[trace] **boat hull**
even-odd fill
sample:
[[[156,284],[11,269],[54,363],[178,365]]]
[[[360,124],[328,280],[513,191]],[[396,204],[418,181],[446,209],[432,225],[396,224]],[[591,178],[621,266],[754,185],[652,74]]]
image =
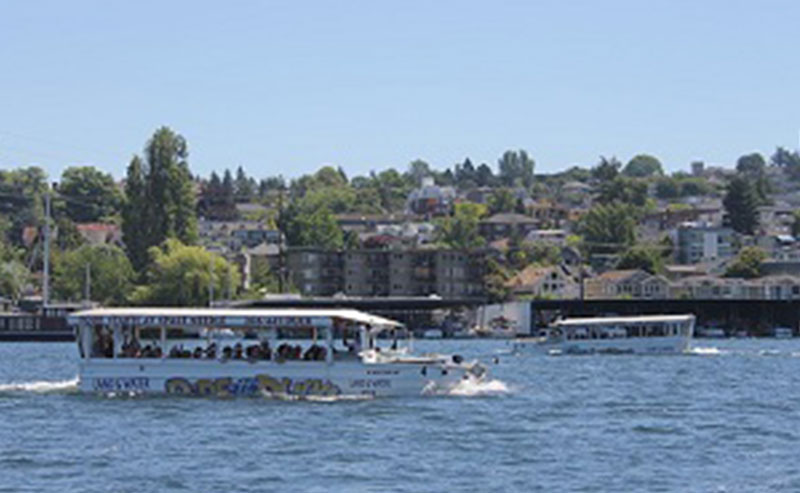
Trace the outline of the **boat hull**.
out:
[[[514,343],[515,350],[524,351],[531,351],[546,354],[678,354],[686,352],[690,349],[691,338],[683,336],[671,336],[666,337],[617,338],[613,339],[587,339],[558,342],[526,341],[518,341]]]
[[[462,365],[449,365],[438,362],[428,364],[410,363],[385,363],[365,364],[357,360],[329,363],[323,362],[293,361],[282,362],[230,360],[225,362],[172,359],[94,359],[81,363],[79,378],[81,391],[92,393],[120,393],[188,395],[225,397],[266,395],[308,397],[330,397],[344,395],[391,396],[409,396],[450,390],[465,378],[471,378],[470,368]]]

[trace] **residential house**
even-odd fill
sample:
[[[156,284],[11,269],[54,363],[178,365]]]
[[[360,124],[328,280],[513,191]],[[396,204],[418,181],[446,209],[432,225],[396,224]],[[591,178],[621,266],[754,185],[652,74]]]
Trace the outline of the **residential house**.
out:
[[[683,298],[688,299],[774,300],[800,300],[800,277],[787,275],[777,275],[751,279],[704,276],[690,277],[679,281],[673,284],[670,289],[670,297],[679,299]]]
[[[489,242],[504,238],[509,238],[515,236],[521,239],[526,237],[530,232],[538,228],[539,222],[531,217],[515,213],[499,213],[479,221],[479,233]]]
[[[579,294],[578,284],[568,273],[565,269],[559,266],[542,267],[531,265],[522,270],[506,282],[506,287],[510,289],[514,296],[530,296],[536,298],[554,298],[558,299],[577,298]]]
[[[263,243],[278,244],[284,240],[280,231],[272,227],[267,222],[242,220],[232,221],[224,221],[201,219],[198,222],[198,231],[200,244],[209,250],[216,251],[224,255],[231,253],[237,253],[243,248],[253,248]]]
[[[419,188],[412,190],[407,199],[406,208],[408,213],[427,215],[444,215],[450,213],[456,196],[454,187],[442,187],[435,185],[432,177],[427,177],[422,179],[422,183]]]
[[[607,299],[622,298],[645,299],[666,299],[669,294],[669,282],[663,276],[650,274],[642,270],[611,270],[585,280],[585,294],[587,299]]]

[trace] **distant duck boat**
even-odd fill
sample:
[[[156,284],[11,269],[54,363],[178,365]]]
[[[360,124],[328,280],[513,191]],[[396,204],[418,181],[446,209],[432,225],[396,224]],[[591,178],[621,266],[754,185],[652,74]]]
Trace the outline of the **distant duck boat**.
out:
[[[75,329],[79,352],[79,390],[92,393],[169,394],[225,397],[244,396],[334,397],[340,395],[398,396],[452,391],[463,380],[482,381],[487,369],[477,361],[467,362],[459,355],[433,354],[416,355],[401,345],[397,335],[406,329],[398,322],[355,310],[324,309],[107,308],[75,312],[68,317],[68,323]],[[279,333],[311,339],[305,346],[279,338]],[[343,338],[340,346],[333,340],[337,335]],[[230,340],[232,333],[239,339]]]
[[[519,339],[514,342],[514,348],[518,350],[532,350],[552,355],[565,354],[672,354],[683,353],[689,351],[694,329],[695,315],[656,315],[653,316],[582,318],[560,320],[540,332],[537,338]]]
[[[774,337],[778,339],[789,339],[793,337],[793,332],[791,328],[787,327],[776,327],[773,332]]]

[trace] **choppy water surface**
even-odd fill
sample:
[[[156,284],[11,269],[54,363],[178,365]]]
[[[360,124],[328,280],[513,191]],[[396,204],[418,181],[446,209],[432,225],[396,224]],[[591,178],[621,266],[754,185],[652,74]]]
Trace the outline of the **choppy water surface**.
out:
[[[692,356],[610,356],[556,357],[509,355],[503,341],[433,342],[417,346],[501,361],[489,367],[496,381],[482,387],[464,388],[449,396],[325,402],[290,402],[259,399],[140,398],[83,396],[75,393],[76,351],[72,344],[0,344],[0,491],[119,492],[166,491],[643,491],[708,491],[719,492],[800,491],[800,341],[737,340],[696,342],[701,347]]]

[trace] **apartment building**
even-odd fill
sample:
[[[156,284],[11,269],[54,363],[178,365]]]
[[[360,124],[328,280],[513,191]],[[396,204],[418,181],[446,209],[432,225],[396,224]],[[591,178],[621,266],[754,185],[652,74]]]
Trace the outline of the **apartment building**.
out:
[[[438,249],[393,250],[387,249],[365,249],[341,251],[329,251],[305,248],[301,249],[290,249],[288,253],[288,263],[293,282],[304,296],[329,296],[340,293],[350,296],[380,297],[393,296],[427,296],[436,295],[444,298],[461,297],[479,297],[484,295],[485,252],[472,252]]]

